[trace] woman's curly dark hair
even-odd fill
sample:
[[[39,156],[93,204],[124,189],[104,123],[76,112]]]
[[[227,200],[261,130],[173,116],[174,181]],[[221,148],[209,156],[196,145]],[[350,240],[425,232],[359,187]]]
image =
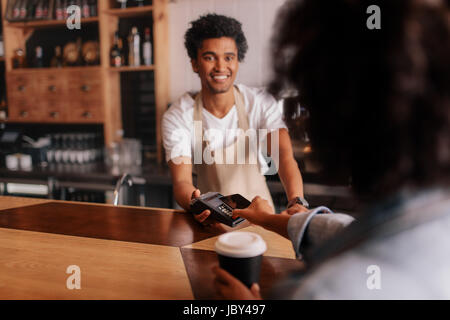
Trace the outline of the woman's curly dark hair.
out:
[[[273,44],[274,77],[269,90],[276,95],[288,88],[298,92],[298,102],[310,112],[309,130],[313,149],[327,174],[347,172],[351,177],[354,190],[361,195],[378,197],[392,194],[405,187],[421,188],[429,186],[449,185],[450,151],[450,48],[449,8],[445,1],[407,0],[384,1],[363,0],[289,0],[279,12]],[[370,30],[365,24],[370,14],[365,11],[371,4],[377,4],[381,11],[381,29]],[[288,111],[284,118],[292,118]]]
[[[213,38],[228,37],[234,39],[238,50],[238,61],[242,62],[248,49],[248,46],[246,38],[242,30],[242,25],[240,22],[233,18],[221,15],[213,14],[209,14],[202,16],[197,20],[191,22],[191,28],[189,28],[185,34],[185,45],[189,58],[196,61],[198,51],[201,47],[204,40]]]

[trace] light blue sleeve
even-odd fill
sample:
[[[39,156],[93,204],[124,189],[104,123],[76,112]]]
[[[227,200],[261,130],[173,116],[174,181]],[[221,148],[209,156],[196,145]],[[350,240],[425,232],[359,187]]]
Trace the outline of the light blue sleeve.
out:
[[[339,233],[355,220],[354,218],[346,214],[334,213],[326,207],[320,206],[309,211],[295,214],[289,219],[287,231],[295,252],[298,259],[301,259],[304,251],[321,244]]]

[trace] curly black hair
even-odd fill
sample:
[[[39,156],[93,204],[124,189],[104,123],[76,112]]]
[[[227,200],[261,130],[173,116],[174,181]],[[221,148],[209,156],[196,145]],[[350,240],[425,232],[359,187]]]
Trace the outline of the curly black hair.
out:
[[[381,29],[370,30],[365,24],[370,15],[365,10],[376,1],[370,0],[289,0],[281,10],[277,20],[277,30],[273,38],[272,56],[274,64],[274,77],[270,85],[270,91],[277,95],[287,88],[298,92],[298,101],[310,113],[309,130],[314,152],[327,174],[347,172],[351,177],[354,190],[360,195],[376,198],[392,194],[405,187],[418,188],[450,184],[450,45],[449,8],[445,1],[406,0],[378,1],[381,12]],[[284,118],[288,119],[293,116],[287,111]]]
[[[246,38],[242,30],[242,24],[234,18],[216,14],[207,14],[194,21],[191,22],[191,26],[185,34],[185,46],[189,56],[192,60],[196,60],[198,51],[201,47],[204,40],[213,38],[228,37],[234,39],[238,50],[238,61],[242,62],[248,49],[248,46]]]

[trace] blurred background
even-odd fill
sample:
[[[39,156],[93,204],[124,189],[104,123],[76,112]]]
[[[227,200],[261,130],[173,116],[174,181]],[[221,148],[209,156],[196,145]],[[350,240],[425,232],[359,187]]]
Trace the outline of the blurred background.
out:
[[[242,22],[249,46],[245,61],[241,65],[236,82],[255,87],[264,87],[271,76],[269,52],[272,30],[277,10],[285,2],[281,0],[127,0],[1,0],[0,65],[0,194],[107,203],[114,203],[114,191],[127,173],[132,182],[122,184],[120,201],[124,204],[170,208],[175,207],[169,172],[164,159],[160,130],[161,117],[170,104],[187,91],[197,91],[201,88],[197,75],[193,73],[184,45],[184,34],[191,21],[206,13],[214,12],[231,16]],[[314,149],[309,142],[307,128],[308,114],[288,95],[284,101],[285,107],[298,109],[295,119],[288,119],[296,159],[303,175],[306,197],[312,205],[326,205],[335,210],[357,214],[359,206],[352,197],[348,177],[344,176],[332,180],[320,174],[320,170],[311,159]],[[278,175],[267,177],[277,210],[283,210],[287,202]],[[66,9],[73,4],[80,8],[81,29],[69,29],[65,21],[75,21]]]

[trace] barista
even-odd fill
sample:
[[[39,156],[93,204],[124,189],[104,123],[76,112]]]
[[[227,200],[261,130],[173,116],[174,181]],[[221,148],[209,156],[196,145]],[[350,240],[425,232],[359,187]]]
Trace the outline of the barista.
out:
[[[238,193],[250,200],[257,196],[267,199],[273,208],[273,202],[263,172],[268,169],[263,153],[252,149],[248,141],[245,147],[245,164],[237,159],[241,142],[246,140],[242,135],[252,130],[266,129],[269,133],[266,137],[269,153],[275,147],[279,157],[276,166],[287,196],[289,210],[297,212],[306,211],[308,205],[303,196],[303,187],[302,178],[293,154],[290,138],[282,116],[281,106],[272,96],[263,90],[257,89],[234,83],[239,67],[239,63],[243,60],[248,47],[239,22],[233,18],[209,13],[192,22],[192,27],[185,33],[185,43],[193,70],[199,76],[201,83],[201,91],[197,94],[186,93],[167,110],[163,117],[162,126],[163,141],[172,177],[175,199],[180,206],[189,211],[191,199],[201,196],[201,192],[215,191],[225,195]],[[195,217],[200,223],[210,215],[208,210]],[[193,170],[197,175],[197,188],[193,183],[192,176]],[[275,146],[271,145],[273,135],[278,136],[278,141],[274,140]]]

